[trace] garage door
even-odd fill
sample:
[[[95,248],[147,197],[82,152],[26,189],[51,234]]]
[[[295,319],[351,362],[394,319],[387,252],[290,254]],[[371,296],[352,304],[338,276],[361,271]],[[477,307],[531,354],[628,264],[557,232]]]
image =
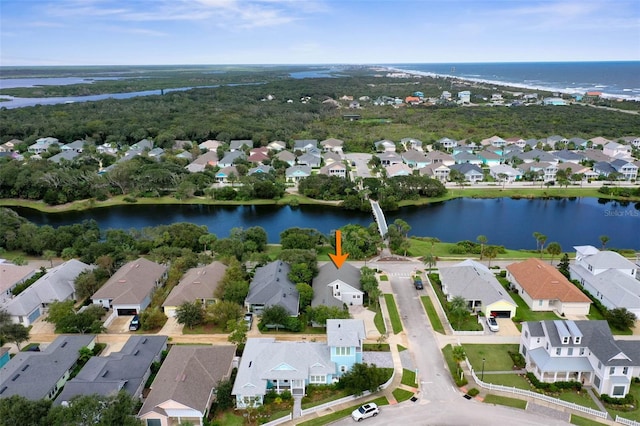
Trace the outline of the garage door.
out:
[[[135,309],[117,309],[117,312],[118,316],[136,315],[137,314],[137,310]]]
[[[511,316],[511,311],[491,311],[491,315],[498,318],[510,318]]]

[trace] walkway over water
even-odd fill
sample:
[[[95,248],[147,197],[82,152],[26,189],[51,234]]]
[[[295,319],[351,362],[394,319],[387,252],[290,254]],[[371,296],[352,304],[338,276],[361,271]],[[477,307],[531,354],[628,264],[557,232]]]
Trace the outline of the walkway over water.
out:
[[[370,199],[373,214],[378,226],[379,231],[382,237],[385,238],[387,234],[388,230],[386,219],[382,210],[378,202]]]

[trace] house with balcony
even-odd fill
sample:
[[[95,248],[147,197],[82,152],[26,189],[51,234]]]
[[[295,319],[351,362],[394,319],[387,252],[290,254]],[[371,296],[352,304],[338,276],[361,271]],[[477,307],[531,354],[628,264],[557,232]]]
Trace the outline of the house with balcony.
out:
[[[456,164],[449,167],[450,171],[456,170],[463,175],[466,181],[473,183],[478,182],[483,180],[484,176],[481,168],[477,165],[468,163],[462,164]]]
[[[458,144],[458,141],[450,138],[444,137],[435,142],[439,144],[445,149],[451,149],[455,148]]]
[[[330,384],[338,381],[341,375],[348,371],[357,363],[361,363],[363,342],[366,337],[363,320],[347,319],[328,319],[327,324],[327,342],[301,342],[277,341],[273,338],[249,338],[244,350],[232,391],[236,401],[236,408],[243,409],[262,405],[264,396],[269,391],[280,393],[287,391],[296,396],[305,396],[307,386],[314,384],[321,385]]]
[[[302,179],[310,176],[312,171],[310,166],[300,165],[295,166],[291,166],[285,170],[285,174],[287,182],[292,182],[297,183]]]
[[[496,181],[510,183],[520,179],[522,177],[522,173],[518,170],[512,167],[505,164],[500,164],[489,168],[489,173]]]
[[[587,291],[609,309],[625,308],[640,318],[640,282],[638,278],[638,266],[615,251],[600,250],[592,246],[575,246],[576,254],[575,262],[570,265],[570,276],[572,280],[578,280],[586,292]]]
[[[598,394],[621,398],[625,396],[629,391],[632,380],[640,374],[640,341],[614,340],[607,322],[603,320],[583,320],[579,321],[559,320],[523,322],[519,347],[519,351],[525,358],[527,371],[532,372],[540,381],[551,383],[559,381],[576,381],[592,387]]]
[[[613,158],[630,158],[632,153],[631,146],[629,145],[622,144],[615,142],[611,141],[603,145],[603,154]]]
[[[442,182],[446,182],[449,178],[450,170],[449,166],[439,163],[434,163],[419,169],[420,175],[429,177],[430,178],[438,180]]]
[[[638,166],[632,162],[624,159],[618,159],[611,161],[610,165],[618,173],[622,176],[624,180],[636,180],[638,173]]]
[[[534,162],[532,163],[523,163],[517,168],[523,175],[528,172],[533,172],[540,177],[543,182],[550,182],[555,181],[558,168],[555,163],[539,162]]]
[[[591,303],[590,299],[553,266],[536,258],[531,258],[524,261],[511,264],[507,266],[507,278],[511,286],[522,298],[532,311],[553,311],[560,315],[588,315]]]
[[[343,163],[339,162],[334,162],[323,167],[319,170],[319,174],[322,174],[330,176],[336,176],[342,178],[346,178],[347,172],[347,168]]]

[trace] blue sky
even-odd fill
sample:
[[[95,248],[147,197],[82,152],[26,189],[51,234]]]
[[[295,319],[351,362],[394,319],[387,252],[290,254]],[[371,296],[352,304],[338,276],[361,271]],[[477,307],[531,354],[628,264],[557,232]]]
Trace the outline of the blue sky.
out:
[[[473,0],[87,0],[0,0],[0,66],[27,65],[230,64],[400,63],[545,61],[640,60],[640,0],[505,0],[495,1]]]

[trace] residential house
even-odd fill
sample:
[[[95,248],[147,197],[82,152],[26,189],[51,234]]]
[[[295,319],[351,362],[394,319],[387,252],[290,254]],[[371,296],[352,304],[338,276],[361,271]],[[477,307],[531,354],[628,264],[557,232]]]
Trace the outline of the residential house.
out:
[[[455,140],[450,138],[445,137],[440,139],[439,139],[436,143],[440,144],[443,148],[447,149],[451,149],[455,148],[458,144],[459,143]]]
[[[190,162],[193,160],[193,155],[191,152],[187,151],[183,151],[177,154],[176,153],[176,158],[184,159]]]
[[[106,309],[113,309],[117,316],[138,314],[149,305],[154,290],[159,287],[166,278],[168,269],[166,265],[162,265],[143,258],[139,258],[126,264],[117,270],[101,288],[92,295],[92,303],[101,305]]]
[[[306,395],[306,387],[310,385],[323,385],[335,383],[343,373],[348,371],[357,363],[362,363],[362,344],[366,337],[363,320],[344,320],[328,319],[327,324],[327,342],[297,342],[277,341],[273,338],[251,338],[247,340],[232,392],[236,400],[236,408],[243,409],[262,405],[264,396],[269,391],[282,392],[287,391],[296,396]]]
[[[106,356],[97,356],[91,357],[75,377],[66,383],[63,390],[55,400],[54,405],[67,405],[73,397],[81,395],[91,395],[112,396],[123,390],[132,397],[136,399],[142,399],[142,394],[147,380],[150,376],[152,364],[161,360],[162,354],[167,348],[167,336],[131,336],[119,352],[112,352]]]
[[[269,157],[266,152],[258,151],[250,154],[247,160],[251,163],[257,164],[261,164],[265,161],[269,159]]]
[[[407,96],[404,101],[406,104],[411,105],[418,105],[422,102],[421,98],[414,96]]]
[[[185,167],[190,173],[203,172],[207,166],[215,167],[218,163],[218,158],[217,154],[215,150],[213,150],[200,155],[193,161]]]
[[[469,164],[480,165],[484,162],[479,157],[471,152],[467,151],[463,151],[453,155],[456,165],[463,164]]]
[[[16,139],[14,138],[2,144],[0,144],[0,152],[14,152],[19,144],[22,144],[23,142],[22,140]]]
[[[540,381],[552,383],[558,381],[577,381],[593,388],[598,394],[621,398],[629,392],[631,383],[639,374],[640,366],[640,341],[614,340],[606,320],[548,321],[523,322],[519,351],[525,358],[527,372],[532,372]]]
[[[558,170],[558,166],[554,163],[540,162],[534,162],[530,163],[523,163],[516,168],[523,174],[530,171],[536,173],[536,175],[541,177],[543,182],[554,182],[556,178],[556,174]]]
[[[526,163],[535,162],[541,162],[558,163],[558,159],[552,154],[548,152],[538,149],[534,149],[530,151],[525,151],[517,156]]]
[[[325,164],[331,164],[337,162],[342,162],[342,159],[339,154],[338,154],[334,152],[325,152],[322,156],[323,159]]]
[[[140,155],[144,152],[153,149],[154,144],[152,140],[147,139],[143,139],[130,146],[129,150],[127,152],[128,154],[133,155]]]
[[[501,164],[503,159],[502,155],[496,153],[485,149],[481,151],[477,152],[477,157],[480,159],[481,163],[489,167],[492,167]]]
[[[44,138],[40,138],[36,140],[36,142],[28,147],[28,152],[35,154],[41,154],[45,152],[53,145],[59,145],[58,139],[51,137],[46,137]]]
[[[434,163],[419,169],[420,175],[429,177],[433,179],[436,179],[444,183],[448,180],[450,169],[449,167],[443,164],[439,163]]]
[[[222,168],[215,173],[215,178],[216,182],[223,183],[234,183],[239,178],[239,174],[235,166],[227,166]]]
[[[428,159],[431,163],[431,165],[438,165],[442,164],[448,167],[456,163],[454,157],[446,153],[439,151],[431,151],[426,154]]]
[[[44,399],[52,399],[66,383],[78,361],[80,355],[79,350],[84,347],[91,349],[95,346],[96,335],[77,334],[79,335],[63,335],[59,336],[41,352],[26,351],[17,353],[9,362],[0,369],[0,398],[7,398],[14,395],[18,395],[33,401]]]
[[[245,301],[245,306],[248,311],[260,314],[264,308],[271,306],[283,306],[292,317],[297,317],[299,313],[299,294],[296,288],[296,284],[289,279],[288,275],[291,269],[289,264],[280,260],[277,260],[256,269],[252,280],[249,287],[249,291]]]
[[[595,149],[586,149],[584,152],[585,158],[590,161],[597,162],[607,162],[611,161],[611,157],[608,156],[603,153],[603,151]]]
[[[382,152],[384,153],[375,154],[380,160],[380,164],[385,167],[388,166],[396,164],[401,164],[403,161],[401,156],[394,152]]]
[[[33,267],[26,265],[16,265],[4,262],[0,262],[0,305],[12,297],[12,290],[18,285],[26,281],[35,275],[37,271]]]
[[[473,183],[479,182],[483,180],[484,176],[482,170],[477,164],[464,163],[460,164],[453,165],[449,167],[450,171],[455,170],[459,172],[464,176],[466,181]]]
[[[48,158],[48,160],[54,163],[59,164],[64,161],[70,162],[80,155],[79,153],[75,151],[70,150],[68,151],[62,151]]]
[[[608,177],[612,174],[617,173],[617,170],[613,167],[611,163],[606,161],[599,161],[594,164],[592,168],[594,172],[598,174],[598,176]]]
[[[302,179],[307,177],[311,175],[311,166],[293,166],[285,169],[285,174],[287,182],[293,182],[297,183]]]
[[[384,139],[386,140],[381,140],[374,143],[375,150],[378,152],[395,152],[396,150],[396,146],[394,142],[389,140]]]
[[[522,149],[526,146],[526,142],[525,139],[517,137],[512,137],[510,138],[506,138],[505,141],[507,142],[507,146],[516,146]]]
[[[171,291],[162,305],[164,313],[169,317],[174,317],[179,306],[186,302],[200,302],[203,307],[215,303],[216,300],[214,295],[226,271],[226,266],[220,262],[216,261],[206,266],[189,269],[184,275],[179,282]]]
[[[556,144],[559,143],[565,144],[568,143],[568,139],[567,139],[560,135],[552,135],[543,140],[545,145],[549,146],[553,149],[556,149]]]
[[[566,150],[557,151],[552,154],[559,160],[563,162],[567,162],[577,164],[584,160],[584,155],[580,153],[573,151],[568,150],[564,149]]]
[[[507,145],[507,141],[502,138],[498,136],[492,136],[492,137],[485,139],[481,141],[481,145],[486,146],[503,147]]]
[[[203,149],[216,152],[217,148],[224,145],[224,142],[216,140],[208,140],[207,141],[200,143],[198,146],[201,150],[205,150]]]
[[[450,100],[452,95],[451,94],[449,91],[443,91],[440,97],[443,100]]]
[[[222,168],[232,166],[236,160],[245,160],[247,155],[242,151],[238,150],[234,151],[225,153],[223,158],[218,162],[218,166]]]
[[[310,306],[315,307],[320,305],[341,307],[348,306],[362,306],[364,293],[361,289],[360,279],[361,275],[360,270],[349,263],[344,263],[341,268],[337,268],[333,262],[328,262],[320,268],[317,276],[313,279],[312,284],[314,296]]]
[[[203,426],[216,393],[216,388],[220,382],[229,379],[234,366],[235,346],[230,345],[202,346],[186,346],[174,345],[169,352],[151,386],[151,390],[138,414],[145,426],[172,426],[187,422],[199,426]]]
[[[247,174],[248,176],[255,175],[268,174],[272,172],[274,170],[272,166],[268,165],[259,165],[256,167],[254,167],[248,170]]]
[[[273,151],[281,151],[285,149],[286,149],[286,142],[282,141],[271,141],[267,146],[268,150]]]
[[[289,151],[284,150],[275,155],[275,158],[288,164],[291,166],[295,166],[296,157],[294,154]]]
[[[584,149],[587,147],[587,143],[588,141],[582,138],[576,137],[572,137],[571,139],[570,137],[568,144],[574,143],[573,144],[575,145],[576,149]]]
[[[253,148],[253,141],[251,140],[231,140],[229,143],[229,151],[233,152],[238,151],[244,151],[247,149],[249,149]]]
[[[409,176],[413,174],[413,169],[403,163],[398,163],[400,164],[396,164],[390,165],[385,167],[387,177],[405,176]]]
[[[562,170],[571,175],[578,174],[584,174],[583,180],[589,177],[593,178],[597,178],[598,174],[594,173],[590,168],[582,165],[568,162],[564,162],[557,165],[558,170]]]
[[[305,140],[294,140],[294,144],[293,149],[294,153],[296,151],[308,152],[311,149],[318,149],[318,141],[315,139],[307,139]]]
[[[470,103],[471,93],[470,91],[462,91],[457,94],[460,103]]]
[[[525,261],[514,263],[507,266],[507,278],[513,287],[533,311],[554,311],[560,315],[587,315],[592,301],[553,266],[536,258],[531,258]]]
[[[566,106],[567,104],[562,98],[554,97],[548,97],[543,99],[543,105],[558,106]]]
[[[638,173],[638,166],[632,162],[624,159],[618,159],[611,161],[611,165],[615,170],[618,173],[622,176],[624,180],[636,180]]]
[[[489,168],[490,176],[499,181],[503,182],[511,183],[521,178],[521,172],[514,168],[505,164],[500,164]]]
[[[631,146],[622,144],[615,142],[609,142],[603,145],[603,154],[604,154],[610,157],[617,158],[627,158],[631,157]]]
[[[427,158],[422,151],[419,151],[411,149],[402,153],[401,156],[402,159],[406,165],[412,168],[418,169],[424,167],[431,163]]]
[[[401,138],[400,143],[404,146],[405,150],[414,150],[422,152],[423,150],[422,145],[424,144],[421,140],[413,138]]]
[[[113,155],[115,156],[118,152],[119,149],[116,143],[109,143],[105,142],[105,143],[98,146],[96,148],[97,153],[104,154]]]
[[[149,158],[152,158],[158,160],[164,155],[164,149],[159,147],[157,147],[150,150],[149,150],[147,154]]]
[[[509,295],[507,290],[503,287],[492,272],[484,264],[468,259],[450,267],[438,268],[443,291],[449,301],[458,296],[463,297],[467,302],[469,309],[474,312],[481,312],[485,317],[492,316],[503,318],[512,318],[516,313],[517,305]]]
[[[323,167],[319,170],[319,174],[322,174],[330,176],[336,176],[342,178],[346,178],[347,174],[347,167],[343,163],[339,162],[333,162]]]
[[[328,152],[334,152],[338,153],[342,152],[344,144],[344,141],[337,139],[333,138],[329,138],[320,142],[323,151]]]
[[[51,303],[56,301],[75,300],[75,280],[82,272],[94,269],[96,266],[88,265],[75,259],[72,259],[49,270],[49,271],[21,293],[5,302],[2,307],[8,312],[11,317],[12,322],[28,327],[40,317]]]
[[[316,168],[320,167],[321,161],[321,157],[309,153],[305,153],[297,157],[297,161],[298,165],[303,166],[308,166],[312,168]]]
[[[73,151],[77,153],[82,153],[87,142],[83,140],[77,140],[75,141],[61,146],[60,148],[62,152],[69,151]]]
[[[625,308],[640,318],[640,283],[637,270],[638,266],[618,253],[611,251],[601,251],[591,245],[574,247],[576,251],[575,263],[570,266],[571,280],[578,280],[585,290],[598,300],[608,309]]]
[[[596,146],[601,145],[604,149],[604,146],[611,142],[610,140],[600,136],[589,139],[590,144],[595,147]]]

